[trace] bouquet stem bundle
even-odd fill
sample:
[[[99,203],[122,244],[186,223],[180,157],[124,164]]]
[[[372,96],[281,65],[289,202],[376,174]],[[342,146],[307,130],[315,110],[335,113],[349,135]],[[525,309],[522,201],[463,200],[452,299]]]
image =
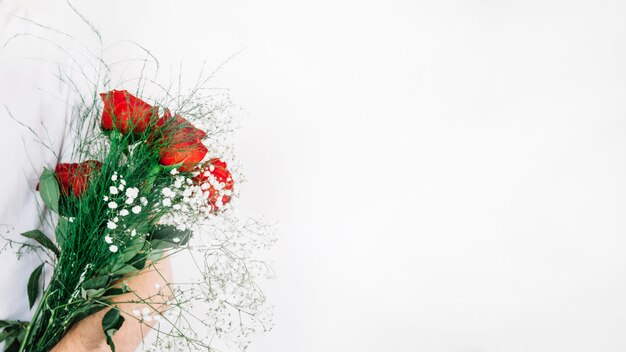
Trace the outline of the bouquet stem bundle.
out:
[[[48,259],[31,273],[28,285],[28,298],[32,308],[37,302],[32,322],[0,321],[3,331],[0,340],[5,342],[5,351],[32,352],[46,352],[53,348],[77,322],[101,310],[107,310],[101,323],[107,344],[115,351],[112,337],[122,326],[129,312],[121,312],[117,305],[125,301],[133,290],[126,282],[163,258],[186,246],[194,233],[188,224],[218,216],[224,205],[231,200],[233,179],[224,162],[215,158],[206,159],[208,150],[201,141],[207,134],[179,115],[172,116],[168,110],[160,117],[157,109],[125,91],[113,91],[102,95],[103,105],[101,127],[107,148],[97,148],[97,159],[74,164],[60,164],[53,170],[44,169],[38,185],[41,197],[48,209],[58,214],[54,242],[38,229],[22,234],[34,241],[46,254]],[[141,302],[157,313],[162,310],[171,292],[164,291],[159,298],[145,296]],[[45,288],[40,285],[42,273],[47,266],[53,268],[51,279]],[[207,346],[191,337],[186,344],[196,347]],[[255,285],[252,292],[259,292]],[[186,337],[181,331],[178,337]],[[265,299],[257,297],[259,303]]]

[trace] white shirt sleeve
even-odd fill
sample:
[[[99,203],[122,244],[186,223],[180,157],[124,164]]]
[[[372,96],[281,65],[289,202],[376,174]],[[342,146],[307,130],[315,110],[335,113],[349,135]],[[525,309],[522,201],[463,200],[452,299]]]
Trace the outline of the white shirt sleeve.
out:
[[[47,220],[40,217],[39,197],[36,192],[38,179],[44,167],[55,168],[66,145],[68,111],[68,87],[57,79],[58,66],[55,62],[59,57],[53,45],[26,33],[36,34],[37,27],[18,18],[30,15],[16,3],[0,0],[0,166],[0,233],[8,239],[22,241],[20,233],[38,228],[50,234],[52,228],[46,225]],[[6,240],[0,239],[0,248],[5,248],[0,253],[0,320],[11,319],[28,320],[32,316],[26,297],[27,282],[30,274],[42,260],[36,252],[24,252],[18,260],[14,248],[6,248]]]

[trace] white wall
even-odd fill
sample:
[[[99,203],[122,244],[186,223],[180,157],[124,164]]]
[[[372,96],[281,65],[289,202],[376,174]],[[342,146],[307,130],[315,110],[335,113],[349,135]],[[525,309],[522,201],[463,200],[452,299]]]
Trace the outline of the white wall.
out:
[[[238,136],[238,148],[249,182],[242,187],[241,212],[279,221],[280,241],[272,255],[279,279],[266,285],[266,291],[276,308],[276,329],[250,347],[252,352],[375,351],[413,352],[582,351],[607,352],[626,350],[626,20],[626,3],[619,1],[530,0],[526,1],[370,1],[343,0],[293,1],[110,1],[77,5],[91,17],[107,40],[134,39],[148,47],[167,64],[183,58],[190,70],[205,58],[212,68],[240,49],[247,48],[221,71],[215,83],[228,88],[249,113]],[[71,16],[61,1],[42,1],[38,6],[58,13],[59,26],[69,24]]]

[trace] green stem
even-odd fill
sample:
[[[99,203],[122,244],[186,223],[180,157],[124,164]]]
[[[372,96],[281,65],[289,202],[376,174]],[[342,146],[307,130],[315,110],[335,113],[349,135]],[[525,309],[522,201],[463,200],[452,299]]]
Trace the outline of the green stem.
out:
[[[47,299],[50,294],[50,292],[52,285],[51,285],[45,290],[40,302],[37,307],[33,316],[30,323],[27,328],[25,336],[20,345],[18,352],[24,352],[27,344],[29,342],[31,335],[33,331],[33,328],[37,323],[38,318],[41,313]]]

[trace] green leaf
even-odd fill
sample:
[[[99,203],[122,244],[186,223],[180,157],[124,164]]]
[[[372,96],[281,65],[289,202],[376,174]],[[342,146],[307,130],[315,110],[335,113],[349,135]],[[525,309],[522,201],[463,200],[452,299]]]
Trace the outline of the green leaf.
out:
[[[59,247],[59,248],[63,248],[63,246],[67,237],[67,233],[69,226],[69,222],[67,218],[63,217],[59,217],[59,218],[56,229],[55,230],[55,235],[57,243]]]
[[[101,297],[104,294],[105,290],[104,288],[98,289],[87,289],[81,288],[81,297],[86,300],[97,298]]]
[[[34,304],[39,293],[39,283],[43,268],[44,264],[41,264],[34,270],[30,276],[27,286],[28,297],[29,301],[30,308],[32,308]]]
[[[168,225],[160,226],[149,235],[149,239],[153,245],[153,248],[163,248],[183,246],[187,244],[192,235],[192,231],[188,230],[179,230],[174,226]]]
[[[111,347],[112,352],[115,352],[115,346],[112,338],[115,333],[120,329],[123,324],[125,319],[121,316],[117,307],[112,307],[105,315],[102,320],[102,325],[106,340],[107,344]]]
[[[59,209],[60,190],[55,176],[53,172],[48,169],[44,169],[39,181],[39,192],[44,204],[50,208],[54,211],[58,213]]]
[[[108,275],[101,275],[103,276],[99,276],[91,278],[85,281],[82,285],[83,288],[87,290],[90,289],[97,289],[106,288],[108,285],[110,281],[110,276]]]
[[[127,287],[123,286],[120,288],[112,288],[106,291],[103,295],[105,297],[110,297],[117,296],[128,293],[129,291],[129,289]]]
[[[138,270],[142,270],[145,268],[147,260],[147,254],[145,253],[141,253],[131,259],[129,263]]]
[[[10,336],[4,341],[5,345],[5,352],[18,352],[19,350],[20,345],[18,340],[16,334],[13,334]]]
[[[138,241],[136,242],[131,244],[125,247],[122,252],[118,257],[120,262],[126,263],[130,261],[132,259],[143,249],[144,245],[144,241]]]
[[[18,333],[17,336],[17,340],[21,343],[24,339],[26,336],[26,332],[27,332],[26,328],[21,328]]]
[[[13,326],[17,326],[19,325],[19,321],[15,320],[0,320],[0,329],[2,329]]]
[[[50,250],[55,253],[55,255],[59,256],[60,255],[60,251],[59,250],[49,238],[42,232],[38,230],[33,230],[20,234],[23,236],[33,239],[43,246],[44,247]]]

